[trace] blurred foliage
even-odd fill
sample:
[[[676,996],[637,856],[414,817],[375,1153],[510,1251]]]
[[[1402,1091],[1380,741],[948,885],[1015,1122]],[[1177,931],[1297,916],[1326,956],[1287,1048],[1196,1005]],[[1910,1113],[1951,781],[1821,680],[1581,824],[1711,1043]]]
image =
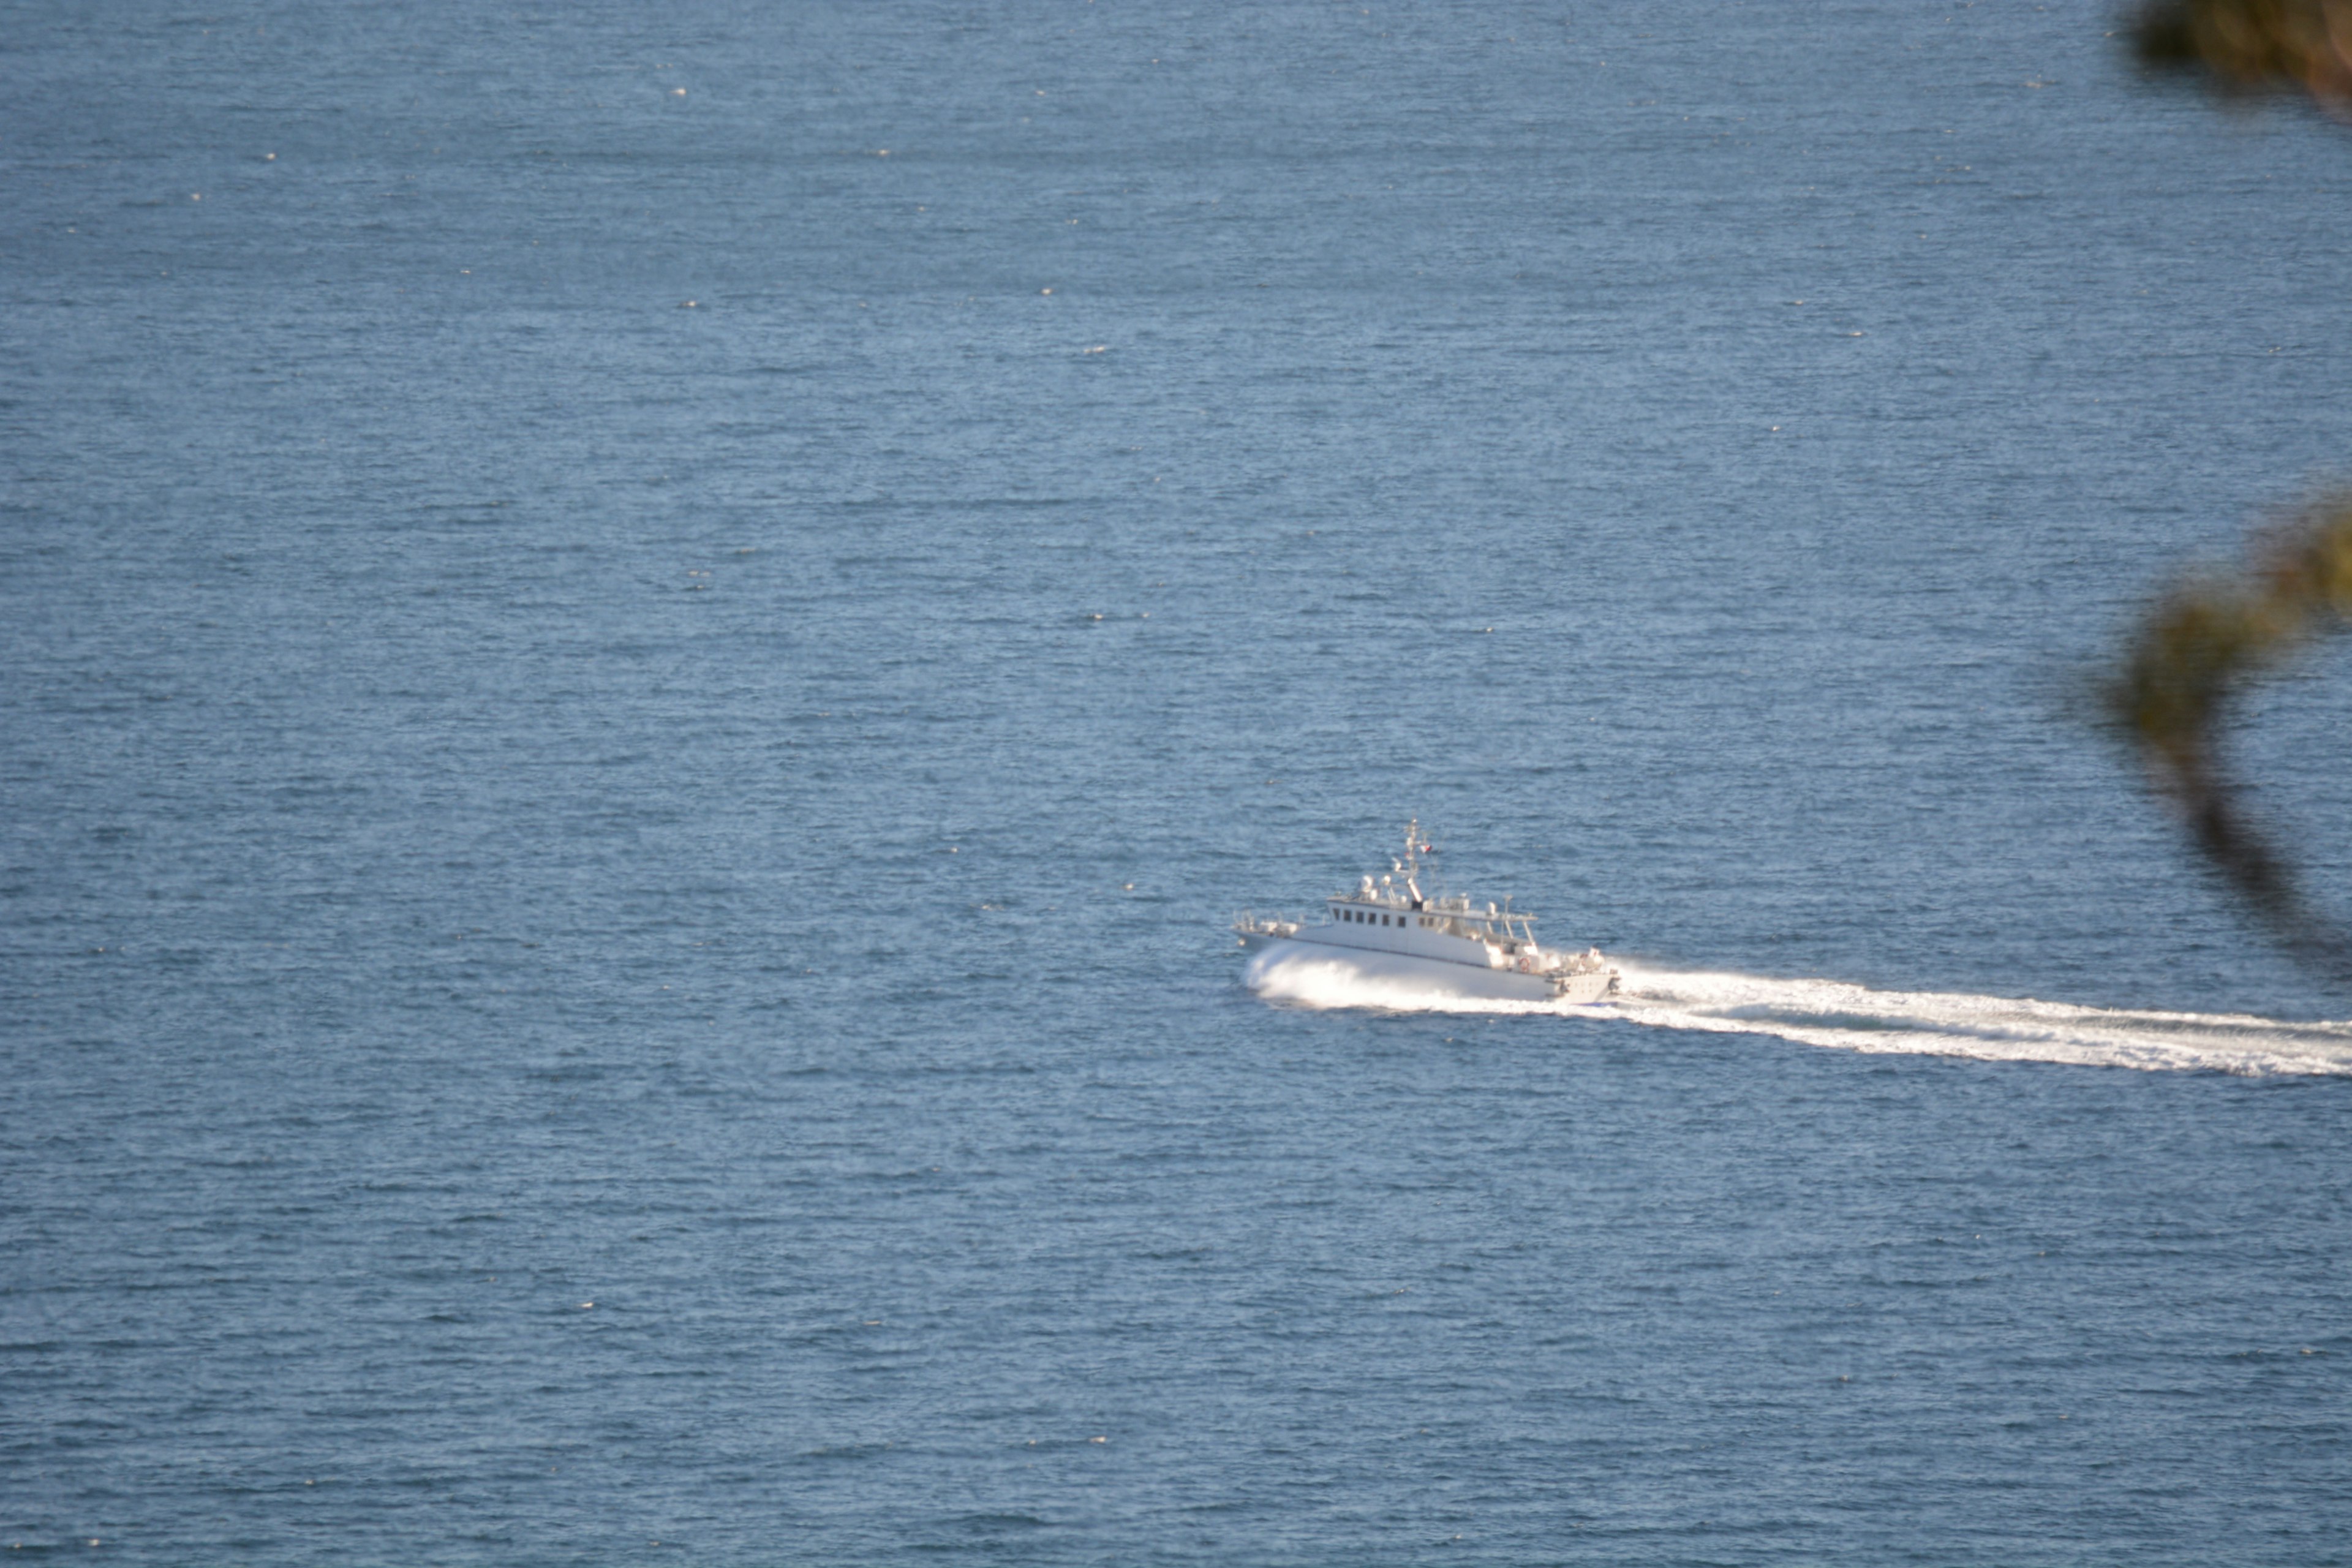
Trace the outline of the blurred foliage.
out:
[[[2352,0],[2145,0],[2133,22],[2132,38],[2140,61],[2152,68],[2204,71],[2215,86],[2231,93],[2303,92],[2340,115],[2352,110]]]
[[[2352,979],[2352,939],[2315,913],[2299,892],[2291,865],[2270,847],[2240,808],[2217,753],[2217,738],[2231,698],[2250,679],[2323,635],[2352,627],[2352,494],[2319,505],[2260,545],[2253,569],[2242,579],[2197,581],[2177,587],[2143,622],[2109,694],[2115,712],[2144,755],[2161,787],[2181,806],[2200,849],[2291,950],[2315,966]]]
[[[2288,948],[2305,962],[2352,983],[2352,937],[2317,915],[2301,895],[2292,866],[2250,824],[2221,763],[2216,742],[2231,698],[2249,679],[2317,637],[2352,626],[2352,494],[2321,504],[2262,544],[2250,574],[2237,581],[2191,581],[2175,588],[2140,625],[2110,691],[2112,708],[2165,792],[2181,807],[2199,849]],[[2352,118],[2352,0],[2142,0],[2129,34],[2137,55],[2147,68],[2196,73],[2224,95],[2300,93],[2339,118]]]

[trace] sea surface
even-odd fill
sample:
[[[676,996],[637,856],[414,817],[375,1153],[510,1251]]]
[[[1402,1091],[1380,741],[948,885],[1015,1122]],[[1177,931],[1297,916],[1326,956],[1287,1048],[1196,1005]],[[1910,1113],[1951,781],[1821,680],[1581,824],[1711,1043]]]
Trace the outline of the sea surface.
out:
[[[2352,129],[2138,80],[2102,6],[1741,4],[146,4],[26,3],[0,28],[0,1548],[10,1560],[181,1564],[2352,1564],[2352,998],[2281,958],[2212,884],[2096,717],[2098,679],[2140,608],[2352,464]],[[1325,974],[1255,994],[1227,924],[1380,873],[1417,816],[1454,888],[1538,910],[1548,938],[1615,956],[1624,989],[1602,1007],[1463,1005]],[[2352,912],[2352,652],[2282,669],[2248,706],[2233,755],[2324,903]]]

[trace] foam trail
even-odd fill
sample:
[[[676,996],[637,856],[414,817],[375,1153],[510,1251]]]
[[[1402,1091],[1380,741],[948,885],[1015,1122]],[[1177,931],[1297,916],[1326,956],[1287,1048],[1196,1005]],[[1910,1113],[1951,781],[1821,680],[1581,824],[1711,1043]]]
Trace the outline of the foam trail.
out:
[[[1874,991],[1859,985],[1822,979],[1780,980],[1737,973],[1670,971],[1619,961],[1621,993],[1603,1005],[1492,1001],[1448,995],[1423,982],[1360,968],[1347,959],[1306,958],[1266,952],[1253,958],[1245,975],[1251,988],[1270,1000],[1318,1008],[1360,1007],[1402,1011],[1538,1015],[1616,1019],[1650,1026],[1771,1036],[1808,1045],[1870,1053],[1927,1054],[2163,1070],[2218,1070],[2244,1075],[2352,1075],[2352,1023],[2277,1021],[2252,1016],[2123,1010],[1967,994]]]

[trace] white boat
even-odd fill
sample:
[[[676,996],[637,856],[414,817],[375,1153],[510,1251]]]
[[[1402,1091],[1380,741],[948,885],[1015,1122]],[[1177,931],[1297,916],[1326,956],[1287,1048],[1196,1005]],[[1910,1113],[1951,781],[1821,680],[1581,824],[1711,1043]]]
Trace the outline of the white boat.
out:
[[[1252,973],[1289,961],[1336,963],[1377,978],[1411,981],[1468,997],[1596,1003],[1615,992],[1618,976],[1597,949],[1566,952],[1539,945],[1533,931],[1536,915],[1489,902],[1480,905],[1463,895],[1426,896],[1421,886],[1422,860],[1433,847],[1422,842],[1417,819],[1409,826],[1403,857],[1393,859],[1391,875],[1363,877],[1356,889],[1327,898],[1328,920],[1321,923],[1244,913],[1233,926],[1244,949],[1253,952]]]

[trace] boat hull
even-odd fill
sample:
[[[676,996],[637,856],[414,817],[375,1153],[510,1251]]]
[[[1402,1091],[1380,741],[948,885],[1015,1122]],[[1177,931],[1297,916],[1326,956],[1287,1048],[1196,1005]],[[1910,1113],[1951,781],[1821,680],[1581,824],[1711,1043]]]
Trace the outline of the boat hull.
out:
[[[1322,972],[1370,984],[1374,990],[1391,990],[1402,999],[1415,994],[1432,994],[1456,998],[1591,1004],[1604,1000],[1613,975],[1606,970],[1568,977],[1567,988],[1556,991],[1551,976],[1502,969],[1484,968],[1402,953],[1291,938],[1264,938],[1246,944],[1251,952],[1244,980],[1253,989],[1279,991],[1292,988],[1286,984]]]
[[[1614,970],[1601,970],[1563,977],[1553,995],[1554,1000],[1580,1005],[1597,1004],[1606,1000],[1612,991],[1617,978]]]

